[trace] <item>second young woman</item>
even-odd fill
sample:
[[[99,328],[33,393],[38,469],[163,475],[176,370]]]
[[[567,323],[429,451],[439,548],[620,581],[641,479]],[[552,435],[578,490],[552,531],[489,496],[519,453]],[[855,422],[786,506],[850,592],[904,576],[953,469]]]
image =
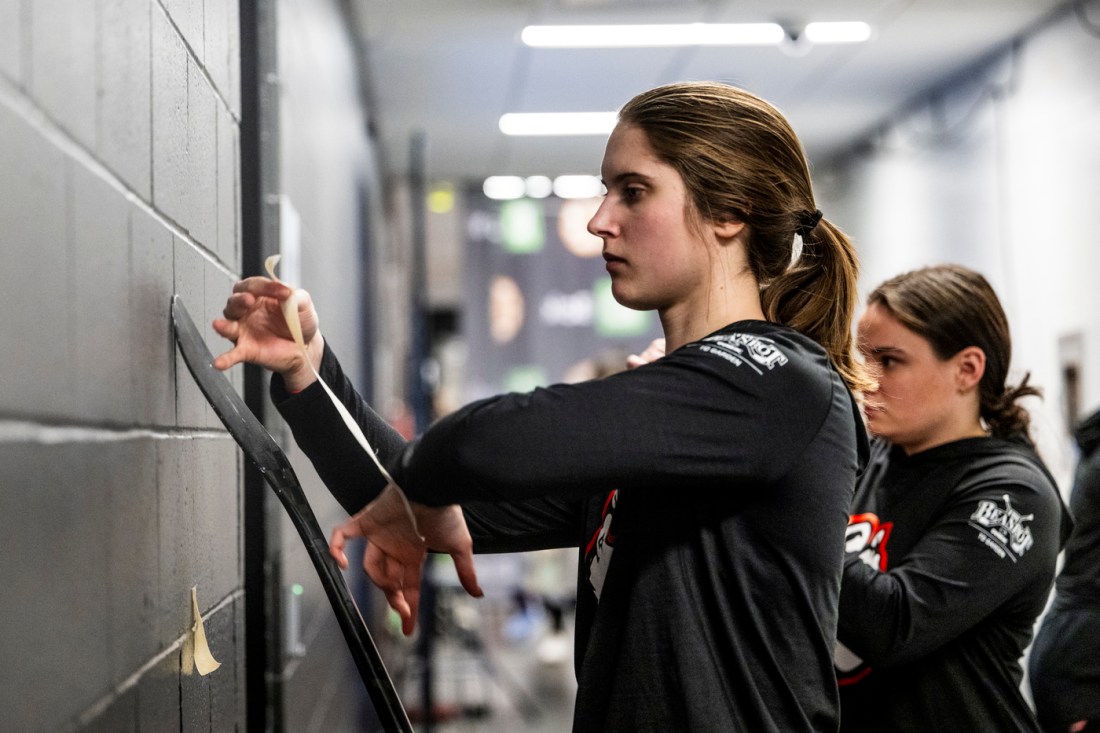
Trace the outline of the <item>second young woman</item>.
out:
[[[865,395],[868,430],[875,436],[871,462],[858,483],[849,530],[841,598],[837,663],[842,699],[842,731],[959,733],[1037,731],[1037,722],[1022,694],[1020,658],[1031,639],[1033,624],[1046,603],[1060,549],[1070,526],[1055,484],[1028,438],[1028,414],[1018,400],[1037,393],[1025,380],[1019,387],[1005,384],[1011,357],[1009,328],[998,298],[982,275],[957,265],[943,265],[906,273],[881,284],[871,294],[858,328],[860,350],[877,372],[879,387]]]
[[[575,656],[579,683],[573,728],[578,731],[833,731],[838,723],[838,695],[832,666],[846,519],[865,440],[851,389],[866,385],[850,344],[858,266],[849,240],[816,210],[809,170],[797,137],[777,110],[752,94],[722,84],[684,83],[644,92],[625,105],[607,146],[601,170],[608,194],[588,227],[600,239],[614,297],[627,307],[658,311],[669,355],[647,365],[587,383],[553,386],[476,402],[442,419],[409,444],[385,427],[354,392],[316,326],[316,316],[303,296],[301,309],[310,360],[362,424],[394,481],[411,501],[425,541],[421,545],[405,513],[384,499],[395,495],[348,436],[289,336],[277,309],[291,291],[263,277],[239,282],[215,328],[236,346],[215,362],[220,369],[245,360],[274,369],[273,398],[330,489],[355,516],[335,532],[332,551],[340,559],[348,536],[368,536],[366,569],[412,628],[424,548],[453,552],[470,589],[469,539],[478,552],[580,546]]]

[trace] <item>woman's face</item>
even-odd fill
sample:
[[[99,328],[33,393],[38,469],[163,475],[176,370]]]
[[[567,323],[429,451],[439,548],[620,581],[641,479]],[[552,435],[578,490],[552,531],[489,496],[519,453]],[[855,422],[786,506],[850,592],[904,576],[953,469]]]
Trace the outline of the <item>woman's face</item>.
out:
[[[609,137],[601,172],[608,193],[588,225],[589,231],[603,240],[603,254],[616,300],[625,306],[641,310],[666,309],[698,296],[707,271],[707,253],[700,236],[705,227],[692,227],[688,217],[692,209],[683,180],[676,170],[656,157],[643,131],[636,127],[619,124]]]
[[[939,359],[928,341],[899,322],[889,309],[877,303],[869,306],[858,324],[858,347],[879,384],[877,391],[866,393],[864,411],[869,432],[902,447],[907,453],[912,454],[959,438],[978,425],[972,390],[960,383],[959,355],[946,360]]]

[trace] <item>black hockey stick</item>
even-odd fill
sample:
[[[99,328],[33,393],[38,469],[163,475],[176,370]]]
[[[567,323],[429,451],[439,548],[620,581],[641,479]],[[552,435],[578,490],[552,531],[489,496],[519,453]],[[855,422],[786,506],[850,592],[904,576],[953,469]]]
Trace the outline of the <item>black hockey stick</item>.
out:
[[[172,297],[171,313],[177,345],[189,370],[213,409],[246,456],[257,468],[280,500],[303,541],[329,599],[361,677],[386,733],[411,733],[413,729],[377,649],[336,563],[328,551],[328,545],[298,480],[283,451],[243,401],[227,378],[212,366],[213,357],[178,294]]]

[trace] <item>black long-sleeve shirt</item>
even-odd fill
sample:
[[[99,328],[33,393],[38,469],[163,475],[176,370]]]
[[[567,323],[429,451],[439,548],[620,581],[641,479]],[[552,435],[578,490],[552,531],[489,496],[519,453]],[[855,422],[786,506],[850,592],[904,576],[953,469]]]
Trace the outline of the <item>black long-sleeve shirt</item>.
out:
[[[843,731],[969,733],[1037,730],[1035,719],[1020,690],[1022,672],[1019,661],[1031,638],[1033,625],[1048,597],[1057,558],[1070,524],[1054,482],[1033,449],[1020,443],[993,438],[971,438],[948,443],[908,457],[901,449],[876,441],[870,463],[857,488],[849,532],[840,605],[838,663]]]
[[[791,329],[762,322],[739,322],[646,366],[596,381],[550,387],[478,401],[437,422],[420,438],[405,445],[362,404],[327,352],[321,374],[362,423],[391,475],[412,500],[429,504],[462,503],[477,551],[529,549],[580,544],[582,558],[578,582],[576,731],[834,731],[837,724],[837,695],[832,663],[845,525],[865,438],[852,397],[820,347]],[[368,502],[384,483],[340,427],[319,388],[290,397],[275,383],[273,395],[299,443],[344,508],[354,512]]]
[[[1081,452],[1070,497],[1070,509],[1076,522],[1065,550],[1064,563],[1056,581],[1055,598],[1036,635],[1029,659],[1029,679],[1038,716],[1045,729],[1065,731],[1073,723],[1083,720],[1100,721],[1100,410],[1075,425],[1074,436]]]

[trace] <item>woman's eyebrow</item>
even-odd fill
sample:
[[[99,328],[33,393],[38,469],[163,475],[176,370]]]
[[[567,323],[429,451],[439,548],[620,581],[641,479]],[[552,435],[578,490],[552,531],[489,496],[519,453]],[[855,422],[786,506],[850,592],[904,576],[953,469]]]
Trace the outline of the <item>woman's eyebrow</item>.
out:
[[[651,180],[651,177],[639,172],[631,171],[625,171],[614,176],[610,179],[612,184],[618,184],[627,181],[636,181],[647,182]],[[605,179],[601,179],[601,181],[606,187],[608,183]]]

